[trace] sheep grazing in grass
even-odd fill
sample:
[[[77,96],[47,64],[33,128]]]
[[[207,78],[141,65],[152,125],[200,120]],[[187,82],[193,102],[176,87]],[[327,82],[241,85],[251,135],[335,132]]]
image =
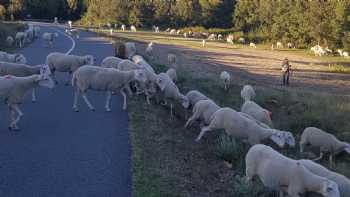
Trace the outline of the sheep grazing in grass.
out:
[[[133,32],[137,32],[137,30],[135,26],[133,24],[130,28],[131,31]]]
[[[263,184],[270,189],[280,191],[280,197],[283,197],[285,192],[292,197],[298,197],[309,192],[314,192],[320,194],[325,197],[340,197],[338,184],[330,179],[315,174],[306,168],[300,161],[289,158],[283,155],[266,145],[258,144],[251,147],[245,157],[246,167],[246,178],[248,182],[252,181],[255,176],[259,177]]]
[[[15,42],[16,46],[19,46],[17,47],[22,48],[24,46],[26,38],[26,36],[24,32],[17,32],[15,38],[16,44]]]
[[[293,48],[294,44],[290,42],[288,42],[287,45],[288,48]]]
[[[241,111],[244,113],[248,114],[253,117],[257,120],[269,126],[269,127],[273,127],[272,121],[271,118],[271,112],[263,108],[254,102],[249,100],[248,100],[246,101],[245,101],[241,108]]]
[[[145,52],[145,53],[150,60],[153,60],[154,59],[153,48],[153,44],[154,46],[153,42],[150,42],[147,46]]]
[[[250,101],[254,99],[256,95],[254,88],[250,85],[244,85],[244,87],[242,89],[240,95],[241,93],[241,97],[246,103],[246,101]]]
[[[215,34],[211,34],[208,36],[208,40],[216,40],[217,39],[217,35]]]
[[[283,48],[283,46],[282,42],[277,42],[276,44],[276,48],[279,48],[277,49],[282,48]]]
[[[238,43],[239,42],[242,44],[246,43],[245,42],[245,38],[242,37],[238,39]]]
[[[20,54],[11,54],[6,52],[0,51],[0,62],[9,62],[13,63],[26,64],[27,62],[27,61],[24,55]]]
[[[120,71],[116,69],[112,68],[104,68],[90,65],[86,65],[77,69],[73,74],[72,81],[72,86],[76,88],[74,98],[73,111],[79,111],[78,104],[78,99],[81,93],[84,100],[91,111],[94,111],[95,109],[90,102],[87,97],[86,93],[88,89],[106,91],[107,95],[105,107],[106,111],[111,111],[110,107],[110,103],[112,92],[120,91],[124,99],[123,108],[125,111],[127,107],[125,89],[132,81],[138,81],[142,83],[146,82],[146,76],[144,70]]]
[[[232,44],[233,44],[233,39],[234,39],[233,35],[229,35],[226,39],[227,43]]]
[[[166,73],[173,82],[176,83],[177,81],[177,73],[175,69],[171,68],[167,70]]]
[[[176,68],[177,66],[177,56],[174,54],[170,54],[172,53],[168,54],[168,62],[170,66],[171,67]]]
[[[192,90],[190,91],[185,95],[189,102],[189,105],[185,108],[189,108],[188,109],[192,107],[198,102],[201,100],[208,100],[209,98],[202,93],[196,90]]]
[[[117,57],[111,56],[107,56],[109,57],[104,58],[102,62],[101,63],[101,67],[110,68],[117,68],[119,63],[124,60],[122,59]]]
[[[257,48],[256,44],[252,42],[248,45],[253,48]]]
[[[123,23],[123,25],[121,25],[121,29],[122,31],[126,31],[126,27]]]
[[[299,160],[300,163],[305,166],[308,170],[317,175],[323,177],[327,178],[337,183],[339,188],[340,196],[350,196],[350,179],[342,175],[327,169],[321,165],[314,162],[310,160]]]
[[[343,151],[348,152],[346,153],[350,154],[350,145],[349,143],[338,140],[335,136],[320,129],[313,127],[307,127],[303,132],[301,136],[300,145],[300,152],[304,151],[305,146],[310,145],[310,146],[319,148],[320,152],[320,156],[313,160],[319,160],[323,158],[324,153],[329,153],[329,161],[331,166],[333,162],[333,156]]]
[[[286,138],[285,132],[290,133],[290,132],[273,129],[264,127],[259,124],[254,120],[253,120],[230,108],[221,108],[213,114],[209,126],[203,127],[200,133],[196,139],[197,142],[203,137],[206,132],[220,129],[224,129],[227,135],[231,136],[238,139],[247,140],[250,145],[258,144],[265,140],[270,139],[280,147],[284,147],[287,140]]]
[[[9,107],[10,112],[11,116],[11,122],[9,126],[9,130],[19,130],[18,123],[23,115],[23,113],[20,109],[19,106],[22,102],[26,93],[30,90],[38,86],[50,88],[54,88],[54,83],[46,73],[46,72],[42,71],[41,75],[34,75],[23,77],[18,77],[10,75],[0,77],[0,100],[6,103]]]
[[[183,107],[185,107],[186,108],[189,104],[187,97],[182,94],[181,93],[178,88],[173,82],[170,78],[166,73],[162,73],[158,74],[157,84],[160,89],[162,98],[164,102],[164,106],[165,104],[166,106],[169,99],[171,101],[170,106],[170,114],[172,118],[174,114],[173,111],[173,105],[174,105],[172,101],[177,101],[181,103]]]
[[[8,36],[6,39],[6,43],[8,47],[12,47],[14,42],[14,40],[12,36]]]
[[[173,35],[176,34],[177,29],[176,31],[176,29],[171,29],[169,33]]]
[[[310,48],[312,49],[310,49],[313,53],[314,51],[315,56],[322,56],[326,54],[326,52],[320,45],[316,45]]]
[[[90,65],[94,64],[95,58],[91,55],[81,56],[71,55],[67,55],[62,53],[56,52],[52,52],[54,53],[50,53],[47,57],[46,60],[47,65],[49,66],[52,73],[52,75],[56,83],[58,83],[56,79],[55,74],[56,71],[61,72],[68,72],[69,74],[70,75],[81,66],[90,64]],[[70,84],[67,80],[66,85]]]
[[[194,121],[199,120],[200,120],[200,128],[204,127],[205,125],[209,125],[214,113],[220,109],[220,108],[216,103],[211,100],[207,99],[208,100],[201,100],[196,103],[193,108],[193,113],[191,117],[189,118],[184,127],[187,128],[187,127],[192,125]]]
[[[53,46],[54,38],[58,37],[58,33],[51,33],[45,32],[44,34],[43,32],[42,38],[44,42],[45,44],[46,42],[46,46],[50,46],[51,47]]]
[[[224,90],[228,90],[229,85],[231,80],[231,78],[230,74],[226,71],[222,71],[220,75],[220,79],[222,82],[224,86]]]
[[[349,58],[349,53],[347,52],[343,52],[343,57],[348,58]]]

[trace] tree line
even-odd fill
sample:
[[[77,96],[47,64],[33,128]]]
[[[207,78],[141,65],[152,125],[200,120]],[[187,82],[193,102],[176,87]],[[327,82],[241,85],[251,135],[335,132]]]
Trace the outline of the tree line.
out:
[[[0,18],[23,18],[30,14],[32,18],[42,18],[51,19],[56,16],[61,19],[79,20],[82,24],[103,25],[108,23],[120,25],[124,24],[147,28],[156,25],[165,28],[169,27],[176,28],[192,26],[201,26],[207,28],[228,28],[250,41],[261,42],[281,41],[294,43],[298,47],[305,47],[316,44],[326,45],[332,48],[343,48],[350,49],[350,0],[331,0],[327,1],[317,0],[196,0],[0,0]]]

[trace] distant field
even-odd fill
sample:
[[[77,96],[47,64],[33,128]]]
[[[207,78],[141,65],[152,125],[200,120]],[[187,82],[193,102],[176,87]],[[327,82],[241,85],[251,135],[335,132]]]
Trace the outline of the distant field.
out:
[[[15,48],[13,47],[8,47],[6,44],[6,40],[7,36],[11,36],[14,38],[16,33],[19,31],[23,30],[25,27],[25,25],[20,23],[16,23],[0,22],[0,50],[9,51],[7,50],[12,50]]]

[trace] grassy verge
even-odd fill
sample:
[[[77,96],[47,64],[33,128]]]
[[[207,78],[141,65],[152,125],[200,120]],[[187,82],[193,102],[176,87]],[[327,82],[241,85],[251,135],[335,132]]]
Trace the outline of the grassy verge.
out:
[[[15,35],[18,31],[22,31],[25,27],[25,25],[24,24],[16,23],[10,23],[0,22],[0,50],[5,51],[10,51],[14,50],[14,47],[11,47],[7,46],[6,40],[8,36],[13,36],[11,37],[15,38]]]
[[[248,186],[244,181],[244,157],[249,147],[226,136],[222,131],[211,132],[199,143],[194,142],[195,137],[200,133],[198,125],[188,129],[183,128],[185,121],[184,112],[179,105],[175,108],[176,117],[171,121],[168,108],[156,104],[146,105],[144,98],[133,97],[129,104],[130,123],[133,152],[133,164],[134,193],[135,197],[171,196],[226,196],[245,197],[260,196],[269,197],[277,195],[267,190],[259,182]],[[293,132],[298,141],[301,133],[305,127],[316,126],[334,134],[344,140],[350,141],[350,136],[348,132],[350,128],[349,118],[350,104],[348,97],[324,95],[299,92],[295,92],[291,90],[279,90],[261,87],[256,87],[257,95],[257,103],[273,112],[272,117],[276,128]],[[221,106],[228,106],[238,110],[242,102],[239,96],[242,84],[232,84],[228,92],[224,92],[216,77],[210,74],[202,75],[193,75],[180,69],[177,74],[180,78],[178,85],[183,93],[192,89],[196,89],[206,94]],[[337,157],[336,166],[332,169],[350,177],[350,170],[345,167],[346,163],[350,162],[350,157],[341,154]],[[293,158],[310,158],[316,155],[300,155],[297,149],[279,150],[283,153]],[[159,72],[167,69],[163,66],[155,66]],[[232,164],[232,170],[222,162],[226,161]],[[328,167],[327,159],[321,162]]]

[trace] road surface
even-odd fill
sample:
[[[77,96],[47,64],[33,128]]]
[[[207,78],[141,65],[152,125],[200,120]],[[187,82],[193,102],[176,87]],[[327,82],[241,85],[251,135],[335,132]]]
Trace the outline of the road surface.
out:
[[[105,96],[104,92],[87,92],[90,100],[96,108],[96,112],[90,112],[80,97],[80,112],[73,112],[72,108],[73,100],[73,90],[71,86],[65,86],[61,83],[53,90],[39,88],[37,96],[37,103],[30,103],[31,98],[29,93],[21,107],[24,115],[19,124],[21,132],[8,131],[9,119],[9,111],[3,103],[0,107],[0,196],[9,197],[125,197],[131,196],[130,146],[129,140],[127,112],[122,110],[122,99],[120,95],[114,96],[112,102],[112,112],[105,112],[104,108]],[[79,40],[72,39],[64,35],[63,28],[40,23],[41,32],[59,32],[59,36],[56,40],[53,48],[45,48],[40,38],[19,52],[26,56],[29,65],[43,64],[48,54],[55,51],[80,55],[90,54],[95,56],[98,64],[107,56],[112,55],[112,48],[108,41],[102,39],[89,32],[81,32]],[[58,74],[58,80],[62,81],[68,79],[66,74]]]

